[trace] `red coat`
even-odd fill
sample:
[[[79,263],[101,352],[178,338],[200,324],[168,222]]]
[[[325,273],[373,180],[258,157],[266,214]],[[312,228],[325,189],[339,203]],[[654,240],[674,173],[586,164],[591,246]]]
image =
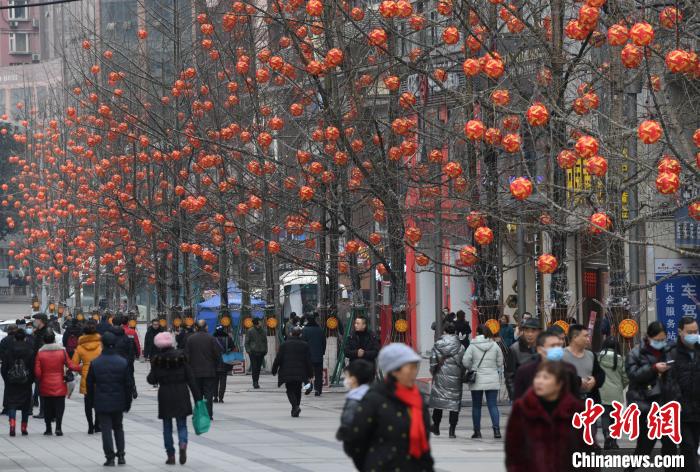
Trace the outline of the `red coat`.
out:
[[[65,367],[75,371],[80,371],[80,366],[74,364],[69,358],[63,346],[59,344],[47,344],[40,349],[35,358],[34,370],[35,376],[39,384],[39,392],[41,396],[50,397],[59,397],[67,395],[67,387],[64,379],[65,371]]]
[[[513,404],[507,427],[505,446],[507,472],[562,472],[573,471],[572,462],[572,452],[593,450],[583,442],[583,430],[574,429],[571,423],[574,413],[584,410],[584,403],[566,390],[551,415],[544,408],[531,387],[525,395]]]

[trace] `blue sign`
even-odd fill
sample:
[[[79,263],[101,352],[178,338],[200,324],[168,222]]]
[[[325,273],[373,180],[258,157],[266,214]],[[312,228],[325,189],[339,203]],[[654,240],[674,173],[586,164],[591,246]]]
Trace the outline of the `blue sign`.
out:
[[[656,259],[656,281],[664,279],[656,285],[656,298],[657,320],[663,323],[666,328],[668,340],[677,340],[678,321],[685,316],[697,317],[700,311],[700,261],[692,259]]]

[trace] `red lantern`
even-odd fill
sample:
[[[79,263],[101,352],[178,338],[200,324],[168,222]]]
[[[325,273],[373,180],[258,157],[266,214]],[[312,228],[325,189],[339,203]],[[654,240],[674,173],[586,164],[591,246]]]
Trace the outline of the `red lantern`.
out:
[[[310,16],[315,17],[321,17],[324,7],[323,3],[319,0],[309,0],[306,5],[306,11]]]
[[[663,173],[668,172],[676,174],[680,174],[681,170],[681,166],[679,161],[670,156],[664,156],[660,161],[657,167],[659,173]]]
[[[504,71],[504,65],[502,61],[498,59],[490,59],[485,62],[483,69],[485,74],[490,78],[495,79],[501,77]]]
[[[466,266],[470,266],[474,265],[477,261],[477,251],[475,247],[468,245],[464,246],[460,249],[459,256],[459,260],[462,264]]]
[[[459,40],[460,36],[457,28],[453,26],[449,26],[443,31],[442,38],[444,43],[450,45],[456,44]]]
[[[608,44],[612,46],[622,46],[627,42],[628,38],[628,32],[627,28],[623,25],[619,24],[614,24],[608,29],[607,36],[608,40]]]
[[[377,46],[382,46],[386,43],[387,39],[387,34],[384,30],[380,28],[376,28],[370,32],[369,37],[369,41],[370,45]]]
[[[644,22],[640,22],[634,24],[629,31],[629,35],[633,43],[638,46],[648,46],[653,41],[654,37],[654,30],[652,26],[648,23]]]
[[[486,226],[480,226],[474,233],[474,238],[477,243],[481,245],[486,245],[490,244],[493,240],[494,236],[492,230]]]
[[[358,252],[360,247],[360,245],[357,241],[353,240],[351,240],[346,243],[345,249],[348,254],[354,254]]]
[[[699,147],[700,147],[700,128],[697,128],[694,133],[693,136],[693,140],[696,146]]]
[[[641,141],[646,144],[652,144],[658,142],[662,136],[663,132],[661,127],[659,123],[655,121],[651,120],[643,120],[638,127],[638,136]]]
[[[635,69],[639,67],[642,61],[643,57],[643,53],[640,48],[633,44],[628,44],[621,50],[621,61],[625,67],[631,69]]]
[[[481,140],[484,136],[485,128],[484,124],[479,120],[470,120],[465,124],[464,131],[467,138],[473,141],[477,140]]]
[[[490,97],[492,102],[497,105],[502,106],[507,106],[510,102],[510,95],[508,89],[497,89],[492,92]]]
[[[680,182],[679,176],[677,174],[669,172],[665,172],[659,174],[656,180],[656,185],[658,192],[662,194],[667,195],[675,194],[679,188]]]
[[[580,24],[588,30],[595,28],[600,16],[600,12],[599,8],[585,4],[586,5],[581,6],[579,10],[578,20]]]
[[[591,157],[598,154],[599,149],[599,145],[597,139],[588,135],[584,135],[579,138],[576,143],[575,146],[576,151],[580,157],[585,158]]]
[[[468,226],[473,229],[476,229],[485,225],[485,217],[483,213],[476,211],[471,211],[467,218],[466,218]]]
[[[420,241],[422,237],[422,233],[420,229],[414,226],[406,227],[405,233],[405,237],[407,241],[414,245]]]
[[[573,168],[578,160],[578,156],[571,150],[565,149],[560,152],[557,157],[557,162],[561,169],[569,169]]]
[[[449,177],[454,178],[459,177],[462,173],[462,169],[460,164],[456,162],[452,161],[443,166],[443,173]]]
[[[600,156],[594,156],[587,159],[585,163],[585,167],[588,173],[595,176],[600,177],[604,177],[607,171],[608,167],[607,161],[604,157]]]
[[[605,230],[609,230],[612,224],[611,220],[606,214],[602,212],[598,212],[593,214],[590,218],[590,232],[594,234],[601,234]]]
[[[374,232],[369,235],[369,240],[374,246],[378,245],[381,241],[382,240],[381,235],[375,232]]]
[[[521,147],[521,139],[519,134],[514,133],[510,133],[505,135],[502,140],[501,144],[504,150],[509,153],[515,153],[519,151]]]
[[[521,201],[527,199],[531,194],[533,190],[533,184],[528,178],[524,177],[519,177],[510,182],[510,191],[514,198]]]
[[[689,205],[688,210],[689,216],[697,221],[700,221],[700,201],[697,201],[690,204]]]
[[[472,58],[468,58],[463,63],[463,70],[464,74],[468,77],[473,77],[479,74],[481,67],[478,60]]]
[[[551,274],[555,272],[558,266],[558,262],[556,258],[551,254],[543,254],[538,257],[536,264],[538,271],[544,274]]]
[[[680,73],[685,72],[689,69],[692,64],[692,56],[688,52],[684,50],[677,49],[671,51],[666,55],[665,60],[666,67],[673,73]]]
[[[275,241],[271,241],[269,242],[268,243],[268,251],[269,253],[274,255],[279,253],[281,248],[279,243]]]
[[[549,113],[547,109],[544,105],[540,103],[536,103],[529,107],[526,113],[526,118],[528,122],[531,126],[542,126],[546,124],[549,119]]]
[[[660,24],[665,28],[670,29],[675,29],[677,24],[683,20],[683,16],[681,11],[674,7],[670,6],[665,8],[660,12],[659,17]]]
[[[502,140],[502,134],[499,128],[488,128],[485,133],[484,138],[485,142],[493,146],[500,144]]]
[[[315,192],[314,192],[313,188],[312,188],[308,186],[302,186],[299,191],[299,196],[302,201],[307,202],[305,201],[310,201],[314,196]]]
[[[418,253],[415,258],[416,263],[420,266],[423,267],[428,265],[430,261],[429,262],[429,258],[426,255],[422,253]]]

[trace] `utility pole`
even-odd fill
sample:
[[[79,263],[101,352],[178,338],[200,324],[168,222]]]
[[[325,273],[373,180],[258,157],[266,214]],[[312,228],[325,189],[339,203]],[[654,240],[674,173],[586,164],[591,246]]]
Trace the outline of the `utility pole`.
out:
[[[525,246],[524,224],[522,222],[517,225],[517,248],[516,246],[518,263],[517,268],[517,303],[518,313],[521,317],[526,310],[526,283],[525,279],[526,275]]]

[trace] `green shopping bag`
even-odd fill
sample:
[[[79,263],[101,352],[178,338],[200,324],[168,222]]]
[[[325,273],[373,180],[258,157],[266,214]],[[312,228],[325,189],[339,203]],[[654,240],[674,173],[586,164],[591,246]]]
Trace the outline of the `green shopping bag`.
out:
[[[208,410],[206,400],[198,400],[195,405],[192,419],[193,423],[193,427],[196,434],[200,435],[209,431],[210,427],[211,421]]]

